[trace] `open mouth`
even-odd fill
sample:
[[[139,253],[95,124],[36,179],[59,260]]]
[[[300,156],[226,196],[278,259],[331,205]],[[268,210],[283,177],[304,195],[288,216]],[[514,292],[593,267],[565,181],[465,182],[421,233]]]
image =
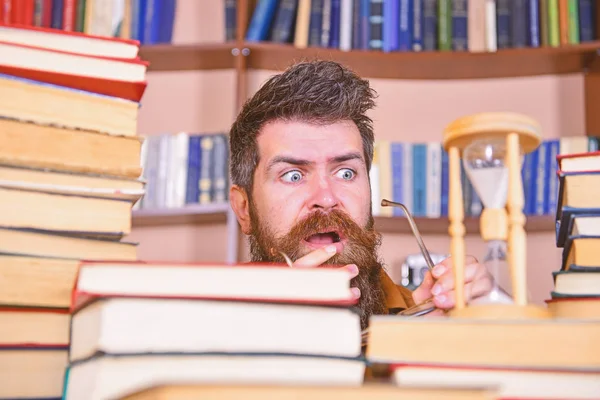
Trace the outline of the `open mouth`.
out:
[[[337,243],[342,241],[342,237],[340,235],[337,231],[327,231],[314,234],[306,238],[305,241],[311,244],[320,245],[325,245],[330,244]]]

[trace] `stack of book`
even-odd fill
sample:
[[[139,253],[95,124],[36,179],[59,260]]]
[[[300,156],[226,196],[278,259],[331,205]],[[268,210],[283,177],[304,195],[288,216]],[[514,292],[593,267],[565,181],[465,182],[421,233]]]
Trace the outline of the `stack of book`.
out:
[[[201,265],[140,262],[96,262],[81,263],[72,298],[69,363],[64,396],[66,400],[115,399],[160,385],[178,385],[185,384],[233,386],[237,385],[357,387],[363,384],[365,365],[361,352],[360,316],[351,306],[356,303],[350,289],[351,274],[341,268],[294,268],[273,264],[215,265],[206,263]]]
[[[559,270],[553,273],[554,289],[551,294],[551,299],[547,301],[548,307],[556,317],[565,318],[600,319],[600,254],[598,250],[600,246],[600,151],[558,156],[559,201],[556,211],[556,246],[563,248],[562,263]]]
[[[141,139],[136,136],[139,103],[145,88],[146,64],[138,59],[138,42],[95,37],[49,29],[0,25],[0,306],[0,398],[56,398],[61,396],[68,357],[71,294],[80,260],[136,260],[136,245],[122,240],[131,230],[131,207],[144,193],[140,164]]]

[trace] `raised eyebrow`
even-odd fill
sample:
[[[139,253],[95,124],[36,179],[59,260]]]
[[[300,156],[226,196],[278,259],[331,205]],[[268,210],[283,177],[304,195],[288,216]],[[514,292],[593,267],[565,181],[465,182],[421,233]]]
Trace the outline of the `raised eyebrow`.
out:
[[[294,165],[299,166],[304,166],[312,164],[313,163],[307,160],[301,159],[300,159],[289,156],[277,156],[270,160],[270,161],[267,166],[267,171],[268,171],[277,165],[282,163]]]
[[[362,154],[358,152],[350,152],[352,153],[348,153],[341,155],[333,157],[330,160],[331,162],[340,163],[352,160],[358,160],[364,163],[364,160]]]

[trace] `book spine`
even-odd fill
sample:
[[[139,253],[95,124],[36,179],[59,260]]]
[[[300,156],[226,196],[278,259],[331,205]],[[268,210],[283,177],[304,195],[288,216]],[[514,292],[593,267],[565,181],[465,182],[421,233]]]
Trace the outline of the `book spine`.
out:
[[[386,0],[383,4],[384,9],[383,12],[383,35],[382,50],[385,52],[395,51],[399,49],[399,25],[402,18],[402,10],[400,2],[405,3],[407,0]]]
[[[427,143],[427,150],[426,173],[426,216],[432,218],[438,218],[441,213],[441,143]]]
[[[569,18],[568,27],[568,42],[571,44],[580,44],[579,25],[580,25],[579,20],[580,20],[579,15],[578,0],[569,0],[568,5],[568,20]]]
[[[176,0],[160,0],[163,2],[161,8],[162,12],[160,13],[158,34],[156,39],[157,43],[163,43],[167,44],[172,42],[172,38],[173,34],[174,24],[176,9]]]
[[[323,7],[321,31],[320,47],[326,48],[329,46],[330,36],[330,32],[332,1],[334,0],[324,0]]]
[[[339,46],[340,50],[345,51],[349,51],[352,49],[353,31],[353,0],[341,0],[340,7],[339,35]]]
[[[452,32],[451,36],[452,44],[452,49],[455,51],[464,51],[468,50],[468,5],[467,0],[452,0],[451,5]]]
[[[548,25],[549,45],[553,47],[559,46],[560,42],[560,26],[559,19],[558,0],[549,0],[547,5],[548,9]]]
[[[246,34],[246,40],[255,42],[267,40],[270,31],[272,20],[277,8],[278,0],[262,0],[257,3],[255,8],[248,28]]]
[[[440,211],[440,216],[448,216],[448,210],[449,188],[449,156],[447,151],[442,147],[441,150],[441,180]]]
[[[529,25],[527,16],[528,12],[526,0],[513,0],[512,5],[510,26],[511,28],[511,47],[518,48],[526,47],[528,42],[527,34]]]
[[[528,11],[528,24],[529,28],[528,45],[531,47],[536,47],[536,48],[541,46],[540,29],[540,13],[539,4],[538,0],[528,0],[529,4]]]
[[[403,163],[402,168],[404,172],[403,181],[403,188],[402,188],[404,204],[411,213],[414,213],[413,200],[413,149],[414,145],[411,143],[403,143]]]
[[[436,0],[423,0],[423,49],[427,51],[433,51],[437,50],[438,46],[438,23],[437,25],[438,17],[438,10]]]
[[[594,0],[579,0],[579,32],[580,42],[586,42],[595,40],[594,8]]]
[[[63,25],[63,1],[65,0],[53,0],[52,5],[52,17],[51,28],[58,29],[62,29]]]
[[[413,210],[414,208],[413,215],[419,217],[425,217],[427,214],[427,144],[418,143],[413,145]]]
[[[497,49],[503,49],[510,48],[512,43],[511,34],[511,3],[507,0],[497,0],[496,5],[496,18],[497,40]]]
[[[424,0],[413,0],[412,17],[412,50],[416,52],[422,51],[424,47]]]
[[[546,161],[547,149],[547,142],[542,142],[538,148],[537,172],[536,181],[536,195],[535,208],[534,215],[543,215],[545,208],[545,194],[546,182],[548,179],[548,174]]]
[[[443,51],[450,51],[452,48],[452,21],[451,4],[451,0],[439,0],[438,5],[438,50]]]
[[[558,196],[558,178],[556,174],[558,167],[558,163],[556,159],[559,151],[559,140],[555,139],[549,141],[548,148],[547,163],[549,164],[548,169],[549,173],[546,185],[548,187],[547,196],[548,199],[545,214],[550,215],[556,212]]]
[[[403,143],[397,142],[393,142],[390,144],[391,148],[392,179],[392,184],[393,200],[404,204],[403,183],[404,177],[403,162],[404,164],[403,155]],[[394,207],[392,214],[395,216],[402,216],[403,212],[400,208]]]
[[[340,35],[341,13],[341,0],[331,0],[330,23],[329,37],[329,41],[327,47],[336,49],[340,47]]]
[[[226,41],[232,41],[236,39],[237,23],[237,0],[224,0],[225,16],[225,33]]]
[[[322,29],[323,12],[324,0],[312,0],[311,4],[310,15],[309,31],[308,44],[310,46],[316,47],[320,46]]]
[[[199,188],[199,197],[198,202],[201,204],[209,204],[212,200],[211,196],[213,184],[211,174],[211,166],[213,163],[213,157],[214,139],[213,135],[204,135],[201,140],[201,161],[202,163],[200,171]]]
[[[281,0],[276,11],[273,27],[270,33],[270,41],[277,43],[290,43],[293,37],[292,33],[296,15],[297,0]]]
[[[401,51],[410,51],[412,48],[412,40],[413,18],[413,14],[414,2],[411,0],[400,0],[399,4],[399,8],[396,12],[399,16],[399,29],[395,31],[397,39],[397,48]]]
[[[353,5],[352,17],[353,15],[352,22],[352,49],[360,49],[363,47],[362,42],[362,27],[363,19],[361,13],[361,0],[353,0],[352,7]]]
[[[368,48],[371,49],[381,50],[383,45],[383,24],[384,18],[383,11],[383,0],[370,0],[369,17],[369,41]]]
[[[214,145],[213,154],[214,152],[211,175],[213,183],[211,201],[221,203],[227,201],[228,171],[228,146],[226,136],[222,134],[214,136]]]
[[[201,135],[195,134],[190,136],[189,140],[188,155],[187,175],[186,188],[186,193],[185,204],[193,204],[198,203],[199,197],[199,186],[201,162]]]
[[[74,31],[75,27],[76,13],[76,4],[77,0],[64,0],[63,9],[63,30],[68,31]]]

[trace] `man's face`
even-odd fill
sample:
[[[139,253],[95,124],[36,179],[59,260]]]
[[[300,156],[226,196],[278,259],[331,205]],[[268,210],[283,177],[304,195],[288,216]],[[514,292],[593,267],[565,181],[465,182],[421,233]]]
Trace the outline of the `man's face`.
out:
[[[340,122],[329,125],[316,125],[299,122],[288,122],[276,121],[264,126],[257,139],[260,161],[255,171],[252,198],[254,218],[272,239],[284,238],[297,223],[312,215],[330,215],[337,212],[353,221],[362,229],[372,224],[369,180],[360,133],[352,122]],[[332,244],[337,247],[337,254],[343,254],[350,240],[338,226],[322,227],[322,233],[304,231],[311,236],[297,238],[295,259],[317,248]]]
[[[299,122],[285,122],[277,121],[264,126],[257,139],[260,160],[255,170],[253,188],[250,201],[238,209],[238,215],[243,212],[246,216],[240,220],[244,233],[249,235],[252,260],[263,262],[285,262],[280,251],[295,260],[320,247],[334,245],[337,249],[336,254],[326,263],[339,265],[356,264],[360,273],[351,282],[362,292],[359,302],[362,328],[366,327],[370,315],[385,313],[385,296],[381,287],[380,274],[382,266],[378,259],[377,250],[380,243],[380,236],[373,228],[369,180],[360,133],[352,122],[341,122],[329,125],[316,125]]]

